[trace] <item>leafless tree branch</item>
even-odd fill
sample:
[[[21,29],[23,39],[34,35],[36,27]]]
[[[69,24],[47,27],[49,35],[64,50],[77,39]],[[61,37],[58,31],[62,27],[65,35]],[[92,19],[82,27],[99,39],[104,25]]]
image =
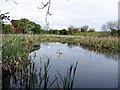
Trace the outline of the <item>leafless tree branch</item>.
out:
[[[19,4],[13,0],[12,0],[15,4]]]
[[[49,0],[46,4],[42,2],[43,7],[42,8],[38,7],[36,8],[41,9],[43,9],[47,7],[47,9],[45,21],[47,26],[49,26],[48,18],[48,14],[50,17],[52,14],[50,12],[51,0]]]
[[[6,13],[0,14],[0,18],[3,20],[9,20],[10,21],[9,17],[10,18],[11,17],[6,15],[10,13],[8,12]]]
[[[18,4],[16,1],[12,0],[13,3]],[[11,0],[7,0],[5,1],[9,1]]]

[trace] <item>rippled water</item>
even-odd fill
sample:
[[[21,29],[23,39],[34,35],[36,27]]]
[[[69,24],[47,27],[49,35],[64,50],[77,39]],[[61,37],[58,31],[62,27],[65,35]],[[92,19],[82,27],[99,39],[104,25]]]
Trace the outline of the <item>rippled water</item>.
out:
[[[50,58],[50,63],[51,67],[49,71],[50,77],[52,81],[55,75],[58,75],[57,70],[63,75],[71,64],[76,63],[78,60],[79,62],[78,66],[77,68],[75,80],[74,85],[75,88],[113,88],[117,87],[118,81],[118,64],[117,55],[113,57],[115,57],[116,58],[111,58],[114,56],[110,55],[100,54],[94,51],[90,51],[79,46],[69,46],[66,42],[65,44],[59,43],[53,43],[45,42],[40,44],[40,49],[35,51],[31,53],[30,54],[31,58],[32,57],[36,56],[34,61],[36,64],[37,69],[39,70],[40,64],[40,60],[45,61],[47,61],[48,58]]]

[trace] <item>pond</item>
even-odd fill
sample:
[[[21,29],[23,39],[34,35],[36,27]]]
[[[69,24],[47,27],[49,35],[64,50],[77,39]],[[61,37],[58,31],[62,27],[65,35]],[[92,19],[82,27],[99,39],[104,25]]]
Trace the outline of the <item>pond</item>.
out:
[[[51,81],[56,76],[54,75],[58,75],[57,70],[62,74],[60,75],[64,75],[66,71],[70,65],[76,63],[78,60],[78,64],[76,73],[74,83],[74,87],[77,88],[113,88],[117,87],[118,83],[118,64],[117,55],[115,55],[99,53],[96,51],[92,51],[88,49],[86,49],[78,45],[70,45],[66,43],[50,42],[44,42],[40,43],[40,49],[34,51],[30,53],[30,55],[35,63],[37,69],[39,70],[40,66],[40,61],[42,61],[43,62],[48,60],[49,58],[50,60],[50,64],[51,66],[49,72]]]

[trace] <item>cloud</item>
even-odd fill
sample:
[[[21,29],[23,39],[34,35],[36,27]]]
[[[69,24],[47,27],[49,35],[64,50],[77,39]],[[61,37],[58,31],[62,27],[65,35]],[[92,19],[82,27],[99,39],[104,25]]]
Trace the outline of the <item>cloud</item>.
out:
[[[100,29],[101,25],[108,21],[115,20],[117,20],[118,16],[117,17],[118,7],[118,1],[120,0],[103,0],[105,1],[99,0],[68,0],[70,1],[64,0],[52,0],[52,2],[51,6],[50,11],[52,14],[53,15],[48,18],[49,21],[51,26],[49,27],[54,28],[60,28],[58,29],[66,28],[70,25],[78,26],[79,27],[82,25],[88,25],[92,28]],[[8,12],[9,10],[11,18],[14,19],[27,18],[44,26],[45,26],[45,19],[46,9],[42,10],[39,10],[37,7],[37,6],[42,7],[41,1],[42,2],[46,2],[49,0],[14,0],[18,3],[17,5],[15,4],[11,1],[6,2],[6,0],[0,0],[0,11],[1,9],[2,13],[4,12]]]

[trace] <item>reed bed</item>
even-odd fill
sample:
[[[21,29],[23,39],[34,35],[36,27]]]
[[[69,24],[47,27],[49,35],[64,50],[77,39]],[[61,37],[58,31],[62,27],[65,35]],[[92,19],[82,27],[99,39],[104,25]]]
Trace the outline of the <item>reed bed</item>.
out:
[[[2,80],[2,84],[4,89],[13,88],[24,88],[28,89],[33,88],[44,88],[46,90],[52,86],[58,79],[57,74],[54,80],[52,81],[49,80],[50,76],[48,72],[49,72],[50,65],[50,61],[49,59],[46,63],[42,63],[41,61],[41,65],[39,73],[35,72],[37,71],[35,67],[35,63],[34,63],[31,61],[31,57],[29,57],[29,53],[32,51],[32,47],[43,41],[49,40],[49,36],[48,38],[44,38],[47,36],[41,35],[11,35],[7,34],[9,35],[3,35],[2,38],[2,65],[3,63],[2,70],[3,68],[2,73],[3,77]],[[69,79],[69,81],[66,81],[67,85],[69,85],[69,88],[73,88],[73,83],[75,76],[76,69],[77,67],[77,63],[75,67],[74,68],[72,64],[70,67],[72,67],[68,70],[66,76],[64,77]],[[68,71],[70,71],[70,75],[72,76],[68,76]],[[71,74],[71,69],[74,72],[72,73]],[[63,88],[68,88],[66,87],[60,87]],[[64,84],[63,82],[63,86],[65,86]],[[60,88],[58,87],[56,86],[56,88]],[[59,81],[58,82],[59,84]]]
[[[69,43],[78,44],[90,47],[93,47],[97,49],[104,49],[116,51],[120,51],[119,50],[120,43],[118,41],[118,37],[97,37],[81,36],[71,36],[67,35],[69,36],[61,35],[5,35],[5,39],[7,37],[11,38],[9,37],[13,38],[15,37],[19,38],[17,37],[21,38],[24,37],[28,39],[28,41],[35,44],[39,44],[41,42],[62,42]]]
[[[37,50],[37,45],[38,45],[42,42],[57,42],[66,43],[74,45],[79,45],[83,47],[93,48],[95,50],[106,50],[110,52],[112,51],[114,52],[118,52],[119,50],[120,43],[118,42],[118,38],[116,37],[99,37],[81,36],[67,36],[61,35],[63,36],[57,35],[32,35],[14,34],[15,35],[8,34],[4,34],[3,36],[2,34],[2,39],[0,42],[2,42],[2,70],[3,79],[2,82],[3,86],[5,89],[9,87],[13,87],[18,86],[22,88],[42,88],[46,89],[50,87],[57,81],[57,85],[59,85],[58,77],[59,75],[59,77],[63,83],[62,87],[57,86],[57,88],[63,88],[63,89],[67,88],[72,90],[75,76],[75,74],[78,62],[74,65],[71,65],[67,72],[63,77],[58,70],[58,76],[56,75],[54,80],[50,82],[49,79],[50,78],[48,73],[49,71],[49,60],[41,66],[40,71],[39,73],[36,72],[35,65],[34,63],[31,63],[31,58],[28,57],[30,52],[34,50],[35,47]],[[14,83],[14,85],[10,86],[11,80],[10,82],[12,76],[12,80]]]
[[[31,51],[39,48],[39,44],[42,42],[56,42],[67,43],[71,45],[71,44],[74,45],[79,45],[83,47],[87,47],[94,50],[95,52],[95,50],[106,51],[107,49],[107,52],[111,52],[116,53],[114,52],[119,52],[120,48],[119,49],[120,43],[118,41],[118,37],[97,37],[81,36],[69,36],[61,35],[63,36],[57,35],[25,35],[21,34],[17,35],[19,34],[13,35],[10,34],[6,35],[6,34],[2,36],[2,47],[3,45],[2,50],[3,50],[2,54],[2,58],[4,59],[2,62],[8,61],[9,58],[9,61],[11,57],[12,60],[19,61],[22,59],[26,59],[24,60],[26,61],[28,55]],[[20,58],[20,57],[24,57],[25,58]]]

